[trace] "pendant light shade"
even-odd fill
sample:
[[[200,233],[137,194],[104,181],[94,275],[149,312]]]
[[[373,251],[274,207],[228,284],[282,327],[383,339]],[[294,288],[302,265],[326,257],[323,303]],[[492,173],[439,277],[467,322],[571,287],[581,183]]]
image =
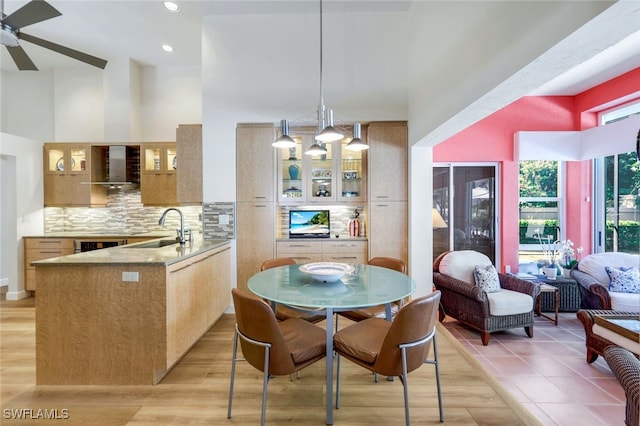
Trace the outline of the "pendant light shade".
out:
[[[314,142],[305,153],[307,155],[318,156],[327,154],[327,151],[323,144],[316,141],[314,141]]]
[[[355,123],[353,127],[353,138],[345,147],[346,150],[355,151],[360,151],[368,149],[369,145],[364,142],[361,138],[361,123]]]
[[[281,136],[275,140],[272,144],[273,147],[282,148],[292,148],[296,146],[296,142],[289,136],[289,126],[288,121],[283,119],[281,122]]]
[[[324,142],[332,142],[343,138],[343,134],[338,131],[334,126],[333,119],[333,111],[330,109],[326,109],[326,114],[327,124],[314,139]],[[323,107],[325,105],[320,105]]]

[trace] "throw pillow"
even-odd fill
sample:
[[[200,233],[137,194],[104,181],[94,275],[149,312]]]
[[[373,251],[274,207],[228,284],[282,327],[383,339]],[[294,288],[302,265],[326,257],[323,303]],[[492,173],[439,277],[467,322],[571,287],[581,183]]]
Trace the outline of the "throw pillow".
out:
[[[640,270],[636,267],[622,267],[618,269],[606,266],[605,269],[610,278],[609,290],[613,292],[629,293],[640,294]]]
[[[489,265],[485,266],[474,266],[474,276],[476,285],[488,293],[497,292],[501,289],[498,275],[496,269],[493,265]]]

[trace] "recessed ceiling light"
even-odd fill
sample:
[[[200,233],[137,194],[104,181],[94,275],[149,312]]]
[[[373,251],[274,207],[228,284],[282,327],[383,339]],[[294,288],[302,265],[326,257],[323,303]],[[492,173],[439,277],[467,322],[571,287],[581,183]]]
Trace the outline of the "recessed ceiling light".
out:
[[[163,1],[163,6],[168,10],[172,12],[178,12],[180,9],[177,3],[170,1],[165,1],[164,3]]]
[[[173,52],[174,50],[172,46],[168,44],[164,44],[163,43],[162,48],[165,52]]]

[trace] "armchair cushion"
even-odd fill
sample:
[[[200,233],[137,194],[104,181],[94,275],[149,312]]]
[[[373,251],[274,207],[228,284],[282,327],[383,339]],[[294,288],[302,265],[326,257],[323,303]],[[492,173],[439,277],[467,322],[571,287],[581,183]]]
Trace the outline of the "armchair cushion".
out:
[[[631,267],[627,268],[623,267],[619,269],[606,266],[605,269],[610,278],[609,290],[613,292],[632,293],[640,293],[640,270],[635,267]]]
[[[594,277],[596,281],[602,285],[607,286],[610,280],[605,268],[607,266],[616,268],[625,267],[639,267],[639,257],[627,253],[615,252],[607,252],[603,253],[592,254],[587,256],[579,262],[577,269]]]
[[[530,295],[506,289],[498,292],[487,293],[487,297],[489,302],[489,311],[491,316],[499,316],[512,315],[530,312],[533,308],[533,299]]]
[[[586,309],[616,310],[635,312],[640,312],[640,294],[609,291],[610,278],[605,268],[640,267],[640,256],[618,252],[592,253],[580,261],[577,267],[571,271],[571,277],[575,279],[579,285],[581,296],[581,308]]]
[[[500,284],[498,275],[496,270],[493,265],[489,265],[485,266],[474,266],[474,277],[476,285],[486,292],[491,293],[500,291]]]
[[[611,302],[612,309],[619,311],[634,312],[640,312],[640,294],[627,293],[617,292],[610,292],[609,294]]]
[[[450,251],[440,260],[438,268],[439,272],[467,283],[475,285],[474,270],[475,266],[485,266],[492,265],[491,261],[485,254],[472,250]]]

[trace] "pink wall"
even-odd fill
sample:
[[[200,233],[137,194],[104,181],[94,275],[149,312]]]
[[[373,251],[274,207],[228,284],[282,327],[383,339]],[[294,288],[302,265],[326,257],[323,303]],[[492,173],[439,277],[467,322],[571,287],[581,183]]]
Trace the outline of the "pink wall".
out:
[[[518,262],[518,163],[514,158],[514,134],[518,131],[545,131],[580,130],[597,125],[597,112],[614,106],[616,100],[624,99],[624,103],[635,97],[640,97],[640,68],[574,96],[534,97],[524,97],[480,121],[434,147],[434,162],[442,163],[455,162],[499,162],[501,174],[500,185],[501,189],[500,224],[501,247],[499,255],[502,261],[500,269],[505,265],[511,265],[513,271]],[[567,162],[567,215],[567,236],[578,246],[585,247],[585,254],[591,252],[591,161]]]

